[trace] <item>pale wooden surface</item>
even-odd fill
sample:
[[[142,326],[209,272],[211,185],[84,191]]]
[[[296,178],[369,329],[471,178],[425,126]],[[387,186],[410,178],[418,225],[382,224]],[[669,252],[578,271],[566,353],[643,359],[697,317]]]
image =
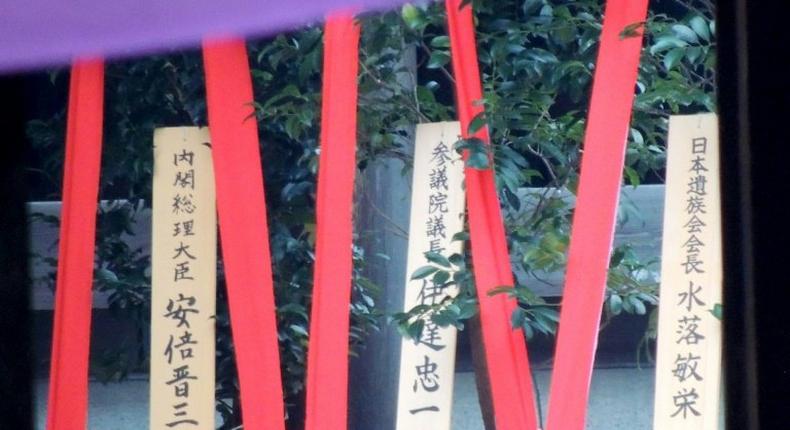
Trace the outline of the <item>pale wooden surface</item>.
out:
[[[465,203],[463,186],[463,162],[452,147],[460,134],[460,123],[456,122],[418,124],[416,134],[409,239],[403,311],[421,304],[420,293],[424,287],[422,280],[410,280],[411,274],[419,268],[430,263],[423,254],[431,249],[430,243],[432,238],[437,239],[446,256],[462,252],[462,243],[452,240],[453,232],[462,230]],[[426,345],[404,338],[401,343],[397,416],[397,430],[449,430],[452,404],[453,380],[455,365],[457,330],[452,326],[443,328],[434,326],[437,338],[436,345],[441,345],[442,350],[435,350]],[[447,196],[446,213],[436,212],[431,216],[429,200],[437,191]],[[426,230],[429,220],[433,220],[440,215],[446,227],[443,238],[429,235]],[[436,169],[443,169],[446,173],[446,190],[430,188],[431,173]],[[443,148],[451,160],[436,162],[433,153]],[[457,287],[447,287],[444,297],[457,295]],[[420,377],[416,369],[431,370],[432,365],[436,370]],[[437,411],[410,412],[425,407],[436,407]],[[428,380],[428,390],[421,386],[421,380]],[[440,303],[444,298],[437,298],[427,304]],[[430,328],[427,324],[422,333],[427,333]]]
[[[709,311],[722,300],[721,210],[719,178],[718,123],[715,114],[670,116],[667,161],[667,197],[664,221],[664,247],[662,257],[657,350],[654,430],[715,430],[719,427],[722,365],[721,322]],[[690,188],[697,193],[691,195],[702,198],[705,203],[704,211],[695,214],[705,225],[689,230],[686,226],[692,216],[687,209]],[[683,266],[690,254],[697,255],[700,262],[699,273]],[[703,243],[694,252],[686,244],[693,236]],[[707,171],[690,169],[697,156]],[[704,143],[706,150],[694,150],[694,140]],[[696,185],[691,188],[689,183],[700,184],[691,178],[705,178],[704,186]]]
[[[197,425],[185,424],[197,430],[214,430],[215,378],[215,364],[217,227],[213,165],[208,128],[190,127],[157,128],[154,133],[153,222],[152,264],[150,377],[151,387],[150,430],[164,430],[183,420],[192,420]],[[178,211],[173,210],[174,199],[185,195],[194,206]],[[182,307],[195,313],[169,316]],[[183,221],[192,221],[191,235],[187,233]],[[176,154],[187,154],[187,160],[173,159]],[[175,275],[179,263],[184,271],[181,277]],[[195,379],[187,380],[178,379],[183,374]],[[175,370],[185,368],[185,374]],[[178,182],[179,174],[185,182]],[[193,180],[187,179],[191,171]],[[187,340],[195,343],[184,344]]]

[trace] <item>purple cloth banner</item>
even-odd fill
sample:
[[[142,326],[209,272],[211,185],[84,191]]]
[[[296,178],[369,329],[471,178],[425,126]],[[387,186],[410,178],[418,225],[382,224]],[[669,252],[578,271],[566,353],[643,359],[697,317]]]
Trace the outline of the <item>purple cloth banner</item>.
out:
[[[231,35],[246,36],[263,36],[295,28],[323,19],[328,12],[341,9],[362,11],[379,10],[395,7],[407,0],[0,0],[0,73],[5,73],[70,63],[77,56],[98,56],[115,58],[154,53],[176,48],[198,47],[202,38]]]

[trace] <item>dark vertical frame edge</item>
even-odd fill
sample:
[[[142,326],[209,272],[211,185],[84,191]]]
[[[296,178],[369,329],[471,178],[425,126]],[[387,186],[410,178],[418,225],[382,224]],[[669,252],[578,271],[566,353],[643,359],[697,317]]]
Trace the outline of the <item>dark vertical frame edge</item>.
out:
[[[718,67],[718,98],[720,115],[724,286],[724,343],[726,423],[728,429],[786,429],[787,400],[790,396],[790,343],[788,337],[790,326],[786,311],[790,298],[790,290],[786,286],[790,211],[786,202],[790,171],[787,167],[787,146],[783,125],[790,113],[786,74],[790,67],[786,47],[777,26],[786,25],[787,5],[780,2],[765,4],[743,0],[717,1]]]
[[[31,332],[31,322],[29,312],[28,240],[26,212],[25,159],[27,144],[24,131],[26,104],[24,89],[27,81],[21,76],[0,76],[0,130],[2,134],[0,146],[0,201],[4,207],[0,211],[0,399],[0,429],[31,429],[33,424],[32,409]]]

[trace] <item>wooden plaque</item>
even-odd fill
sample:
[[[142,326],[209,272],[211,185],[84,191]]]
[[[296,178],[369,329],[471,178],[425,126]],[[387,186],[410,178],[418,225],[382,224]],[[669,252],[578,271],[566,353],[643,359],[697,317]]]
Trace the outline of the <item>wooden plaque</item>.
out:
[[[408,310],[417,305],[440,303],[446,296],[456,294],[455,288],[437,288],[432,282],[432,277],[415,280],[410,279],[413,272],[420,267],[430,264],[425,256],[426,251],[434,251],[446,256],[461,252],[462,242],[451,240],[453,234],[463,231],[464,197],[463,183],[464,163],[452,147],[461,135],[459,122],[440,122],[442,123],[419,124],[416,129],[414,165],[404,310]],[[450,430],[456,344],[456,331],[454,327],[441,328],[427,320],[419,341],[404,338],[401,352],[397,420],[397,430]]]
[[[658,335],[654,419],[654,428],[658,430],[714,430],[720,427],[721,377],[721,322],[714,314],[714,309],[722,300],[722,266],[719,164],[719,144],[717,118],[715,113],[670,117],[668,142]]]
[[[157,128],[154,134],[154,156],[152,234],[152,299],[150,375],[150,429],[155,430],[176,428],[215,429],[215,379],[216,240],[217,236],[215,190],[211,148],[208,127]]]

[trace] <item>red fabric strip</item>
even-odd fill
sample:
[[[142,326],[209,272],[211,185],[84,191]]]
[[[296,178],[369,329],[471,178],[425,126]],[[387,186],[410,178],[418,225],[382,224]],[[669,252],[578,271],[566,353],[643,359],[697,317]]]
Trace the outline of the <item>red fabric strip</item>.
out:
[[[352,266],[352,209],[355,170],[358,52],[360,30],[351,14],[334,14],[328,18],[325,28],[322,101],[321,144],[318,179],[316,242],[316,254],[308,357],[306,397],[306,430],[347,429],[349,318]]]
[[[572,228],[567,270],[547,420],[547,429],[566,430],[579,430],[584,429],[588,397],[611,250],[629,126],[642,42],[641,29],[638,36],[621,38],[621,33],[628,25],[645,21],[648,0],[608,0],[606,7],[600,46],[596,66],[581,167],[581,173]]]
[[[88,393],[88,367],[89,359],[96,217],[99,186],[103,124],[104,75],[103,62],[98,59],[76,61],[73,66],[70,79],[61,218],[60,222],[58,264],[48,407],[47,428],[53,430],[86,428]]]
[[[511,315],[517,305],[515,301],[502,294],[489,296],[487,291],[498,286],[513,285],[513,279],[498,195],[497,196],[493,169],[480,170],[467,168],[465,172],[472,257],[479,301],[483,340],[494,409],[496,428],[502,430],[533,430],[537,428],[536,409],[525,339],[522,330],[514,330],[511,326]],[[483,110],[482,95],[471,6],[460,8],[461,0],[447,0],[446,5],[450,35],[453,70],[456,82],[457,104],[463,137],[469,139],[468,128],[471,120]],[[488,130],[484,127],[472,136],[489,143]]]
[[[284,411],[267,218],[256,118],[253,115],[253,91],[246,49],[242,39],[205,41],[203,49],[204,65],[206,80],[208,116],[213,150],[218,218],[232,329],[239,379],[244,430],[269,430],[284,429]]]

